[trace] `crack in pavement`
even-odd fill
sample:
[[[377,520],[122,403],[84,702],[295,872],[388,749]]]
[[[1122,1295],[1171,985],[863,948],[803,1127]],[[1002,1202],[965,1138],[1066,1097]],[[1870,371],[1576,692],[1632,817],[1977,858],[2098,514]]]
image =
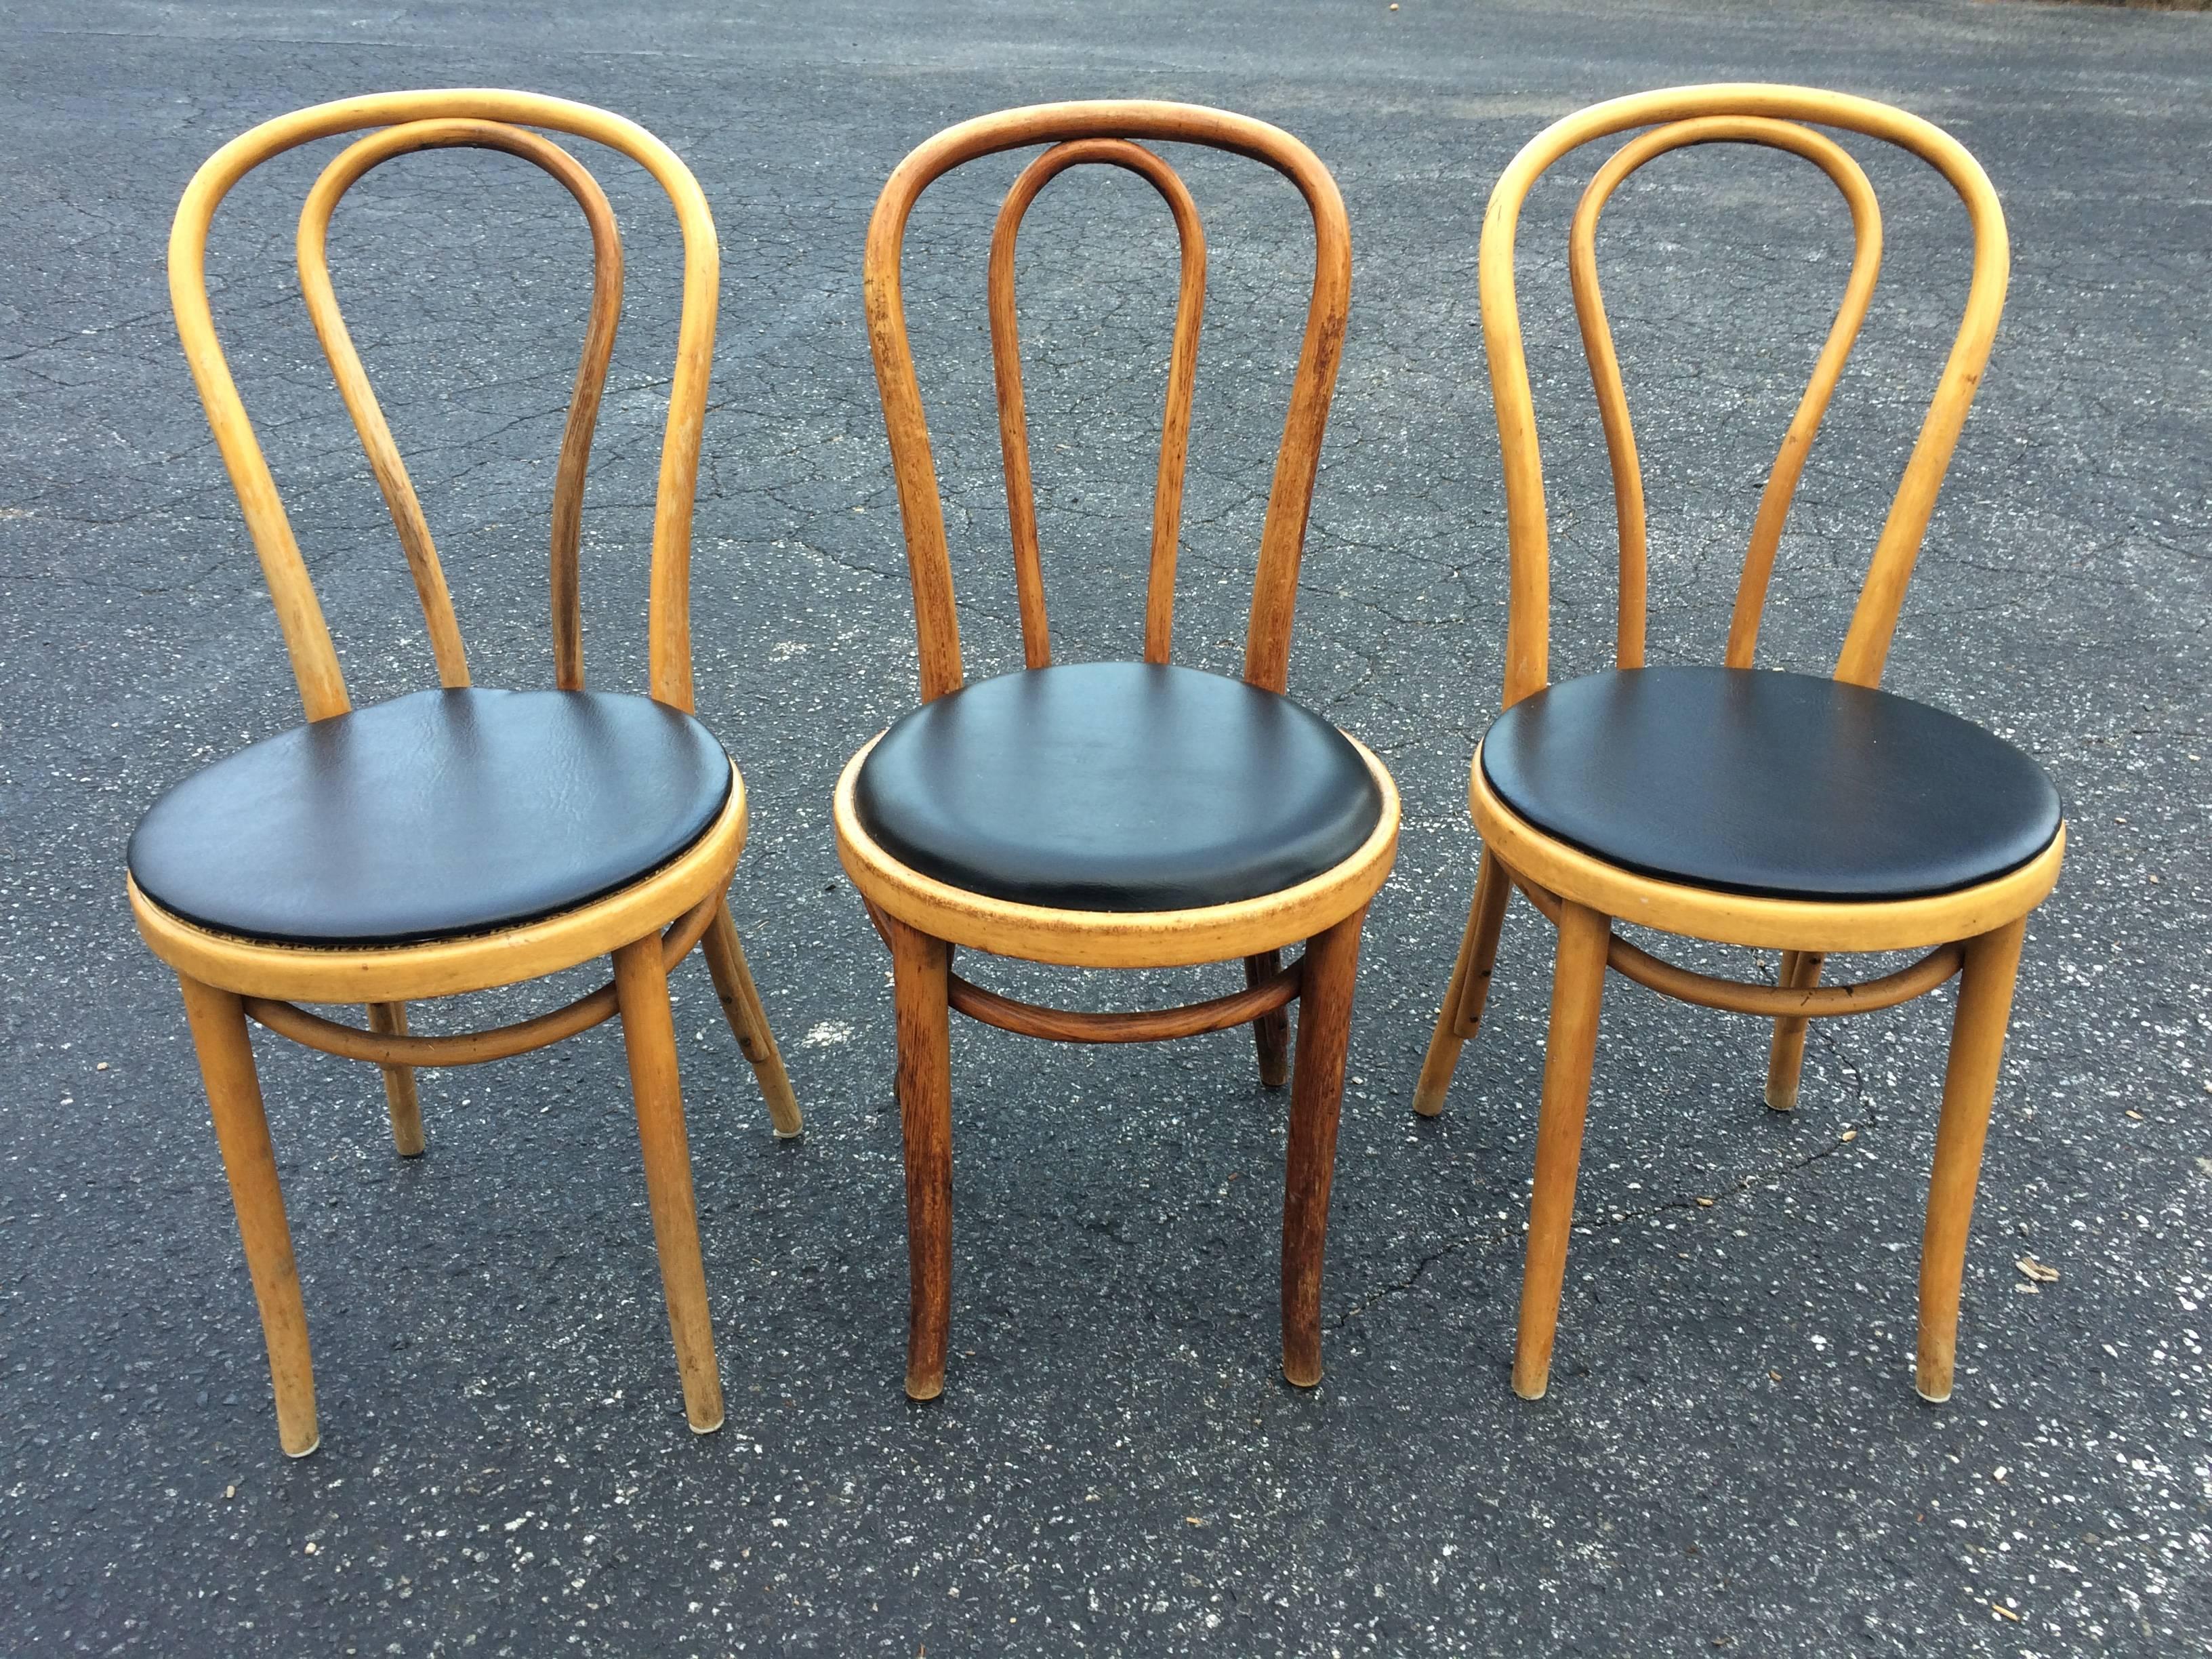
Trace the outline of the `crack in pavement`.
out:
[[[1724,1199],[1741,1197],[1756,1189],[1779,1190],[1779,1182],[1856,1143],[1861,1131],[1885,1126],[1859,1066],[1826,1028],[1832,1021],[1815,1020],[1810,1025],[1847,1079],[1863,1116],[1842,1121],[1830,1142],[1792,1160],[1736,1176],[1729,1184],[1710,1194],[1696,1194],[1653,1202],[1633,1209],[1617,1208],[1587,1221],[1577,1218],[1570,1224],[1574,1233],[1593,1234],[1616,1230],[1672,1212],[1717,1208]],[[1525,1233],[1525,1223],[1517,1228],[1509,1221],[1463,1235],[1418,1258],[1409,1273],[1372,1290],[1328,1324],[1329,1330],[1340,1330],[1387,1299],[1412,1291],[1434,1265],[1480,1244],[1499,1244]]]

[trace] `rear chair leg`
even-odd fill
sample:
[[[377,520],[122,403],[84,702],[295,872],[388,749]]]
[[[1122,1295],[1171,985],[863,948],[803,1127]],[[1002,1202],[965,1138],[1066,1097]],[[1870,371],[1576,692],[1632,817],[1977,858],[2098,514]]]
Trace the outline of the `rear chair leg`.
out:
[[[1442,1112],[1463,1042],[1474,1036],[1479,1025],[1492,975],[1511,883],[1502,865],[1486,848],[1481,854],[1468,921],[1415,1091],[1414,1110],[1431,1117]]]
[[[740,1049],[752,1066],[769,1111],[775,1134],[784,1139],[802,1134],[803,1120],[726,901],[720,907],[704,939],[705,954],[716,993]]]
[[[1784,1017],[1775,1019],[1771,1043],[1769,1066],[1764,1097],[1767,1107],[1782,1113],[1792,1110],[1797,1103],[1802,1061],[1809,1022],[1802,1017]],[[1824,952],[1784,951],[1777,982],[1784,988],[1809,989],[1817,984],[1825,960]]]
[[[414,1066],[392,1064],[381,1066],[395,1147],[401,1157],[421,1157],[425,1148]],[[408,1030],[404,1001],[367,1004],[369,1030],[382,1035],[405,1035]]]
[[[316,1450],[319,1440],[308,1334],[286,1214],[241,1000],[236,995],[179,975],[179,984],[260,1313],[272,1380],[280,1442],[288,1456],[302,1457]]]
[[[1261,1082],[1265,1088],[1281,1088],[1290,1079],[1289,1048],[1290,1018],[1287,1005],[1261,1015],[1253,1022]],[[1272,976],[1280,969],[1280,953],[1272,951],[1243,958],[1248,988]]]

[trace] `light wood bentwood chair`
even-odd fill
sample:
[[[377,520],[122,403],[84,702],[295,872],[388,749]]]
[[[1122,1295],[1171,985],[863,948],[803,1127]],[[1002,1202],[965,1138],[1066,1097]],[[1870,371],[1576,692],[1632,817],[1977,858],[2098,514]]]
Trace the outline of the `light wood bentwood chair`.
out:
[[[1370,752],[1283,695],[1304,535],[1346,319],[1350,270],[1348,228],[1335,184],[1310,149],[1272,125],[1216,110],[1165,103],[1107,100],[1013,109],[947,128],[905,158],[878,198],[864,254],[866,313],[898,491],[916,609],[923,703],[857,754],[842,774],[834,805],[840,854],[893,955],[910,1266],[907,1393],[921,1401],[942,1390],[951,1278],[949,1009],[1018,1034],[1073,1042],[1143,1042],[1252,1024],[1263,1083],[1284,1082],[1288,1005],[1299,1002],[1281,1252],[1283,1372],[1300,1387],[1320,1380],[1319,1291],[1334,1152],[1362,918],[1394,859],[1400,806],[1390,777]],[[1143,661],[1052,665],[1032,494],[1013,299],[1014,243],[1024,213],[1047,183],[1070,167],[1097,162],[1128,169],[1165,199],[1181,238],[1181,272],[1154,508]],[[1205,283],[1204,238],[1194,204],[1177,173],[1139,140],[1183,141],[1248,155],[1289,178],[1311,210],[1317,254],[1307,324],[1261,535],[1242,681],[1169,665],[1182,482]],[[901,248],[909,211],[931,181],[969,160],[1039,143],[1051,145],[1018,177],[999,214],[988,260],[988,307],[1026,668],[965,685],[942,510],[901,295]],[[958,946],[1064,966],[1139,968],[1243,959],[1247,988],[1193,1006],[1127,1015],[1064,1012],[1013,1001],[950,972]],[[1285,967],[1278,952],[1303,939],[1304,957]]]
[[[169,246],[170,288],[183,344],[272,594],[309,722],[210,766],[162,796],[142,821],[129,847],[130,897],[143,938],[178,973],[264,1328],[283,1449],[297,1457],[319,1443],[303,1304],[246,1021],[382,1069],[397,1151],[411,1157],[424,1150],[413,1066],[470,1064],[534,1050],[621,1014],[655,1236],[690,1424],[701,1433],[720,1426],[723,1409],[696,1227],[666,975],[702,940],[716,991],[782,1135],[798,1135],[802,1123],[724,898],[748,827],[744,784],[717,741],[694,719],[687,593],[691,516],[718,295],[718,251],[708,208],[691,173],[657,138],[623,118],[573,102],[509,91],[400,92],[323,104],[261,125],[224,146],[201,167],[181,199]],[[474,689],[439,560],[409,479],[336,305],[325,252],[335,204],[362,174],[396,155],[453,145],[496,149],[538,165],[582,207],[595,244],[593,300],[556,472],[551,523],[555,691]],[[289,522],[215,334],[203,266],[210,222],[230,187],[258,164],[314,139],[372,127],[326,167],[307,197],[296,237],[302,294],[392,518],[422,604],[441,687],[355,710]],[[584,691],[577,550],[586,467],[620,307],[623,260],[615,219],[596,181],[568,153],[516,123],[592,138],[641,163],[672,199],[684,243],[684,300],[655,509],[650,599],[650,698]],[[611,953],[614,982],[553,1012],[492,1030],[447,1036],[410,1034],[405,1003],[529,981]],[[368,1030],[308,1012],[301,1002],[366,1004]]]
[[[1863,99],[1784,86],[1720,85],[1661,90],[1603,103],[1555,123],[1519,152],[1490,197],[1478,277],[1509,506],[1510,592],[1503,714],[1479,745],[1469,782],[1473,820],[1484,842],[1472,911],[1415,1097],[1419,1112],[1440,1112],[1462,1043],[1475,1031],[1492,972],[1509,889],[1519,887],[1559,933],[1513,1386],[1529,1399],[1547,1389],[1606,969],[1665,994],[1773,1019],[1765,1101],[1779,1111],[1795,1105],[1808,1018],[1891,1007],[1961,975],[1923,1243],[1917,1383],[1930,1401],[1950,1395],[1965,1242],[2027,917],[2055,885],[2065,840],[2058,794],[2035,763],[1978,726],[1877,689],[1910,574],[1996,326],[2006,284],[2008,246],[1999,203],[1981,167],[1953,138],[1923,119]],[[1756,513],[1723,666],[1644,666],[1644,514],[1637,453],[1595,269],[1596,219],[1613,189],[1646,161],[1686,145],[1720,142],[1765,144],[1810,160],[1839,188],[1852,214],[1857,246],[1843,299]],[[1899,144],[1937,169],[1965,203],[1975,249],[1964,319],[1882,529],[1832,678],[1753,671],[1759,616],[1784,519],[1809,446],[1868,306],[1881,255],[1880,216],[1866,176],[1845,151],[1805,121]],[[1547,510],[1513,278],[1516,222],[1529,187],[1570,149],[1630,128],[1648,128],[1601,166],[1579,201],[1569,238],[1572,290],[1614,472],[1620,556],[1616,670],[1549,685]],[[1613,921],[1782,953],[1775,986],[1720,980],[1665,963],[1613,933]],[[1830,953],[1925,950],[1912,965],[1860,984],[1818,985]]]

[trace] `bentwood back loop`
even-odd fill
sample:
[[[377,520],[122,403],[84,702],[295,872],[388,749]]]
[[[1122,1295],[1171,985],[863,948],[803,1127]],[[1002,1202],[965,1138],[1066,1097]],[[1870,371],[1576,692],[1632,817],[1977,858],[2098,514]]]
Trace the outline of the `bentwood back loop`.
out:
[[[583,477],[622,295],[621,246],[613,216],[595,180],[572,156],[522,127],[539,127],[595,141],[639,162],[665,190],[674,209],[684,246],[683,302],[653,520],[649,636],[651,693],[656,700],[688,711],[694,704],[688,616],[690,539],[697,468],[719,293],[719,250],[708,203],[688,167],[653,135],[625,118],[579,103],[523,92],[468,89],[374,94],[317,106],[260,125],[221,148],[196,173],[178,207],[169,244],[169,287],[182,343],[257,549],[310,720],[351,707],[326,625],[284,508],[216,336],[204,280],[206,238],[216,211],[230,190],[256,166],[311,141],[368,128],[381,129],[341,154],[318,179],[301,212],[297,246],[303,295],[404,548],[423,606],[442,684],[469,684],[459,632],[430,534],[339,313],[324,252],[330,217],[341,196],[368,171],[393,156],[434,147],[471,146],[501,149],[541,166],[576,197],[593,234],[593,305],[556,478],[552,568],[556,678],[565,690],[582,684],[575,559]]]
[[[1204,296],[1206,247],[1197,210],[1178,174],[1144,142],[1186,142],[1248,156],[1284,174],[1300,191],[1312,216],[1316,260],[1305,329],[1265,516],[1248,631],[1244,678],[1275,692],[1285,688],[1298,570],[1319,456],[1341,350],[1351,285],[1350,238],[1343,204],[1332,176],[1304,144],[1268,124],[1224,111],[1141,100],[1052,104],[999,112],[949,127],[907,156],[885,184],[869,225],[863,270],[867,317],[914,585],[925,702],[963,683],[941,500],[904,315],[900,260],[908,216],[928,185],[958,165],[1006,150],[1040,143],[1054,145],[1023,172],[1007,195],[992,239],[988,308],[1026,661],[1033,668],[1049,662],[1013,306],[1013,245],[1026,209],[1050,180],[1069,167],[1096,162],[1121,167],[1152,182],[1170,208],[1181,248],[1181,274],[1153,517],[1152,560],[1147,595],[1146,661],[1167,662],[1184,464]]]
[[[1051,655],[1032,482],[1014,289],[1015,246],[1024,215],[1048,182],[1072,167],[1089,163],[1119,167],[1151,183],[1170,210],[1179,241],[1179,281],[1156,480],[1143,659],[1157,664],[1170,660],[1185,469],[1206,280],[1206,240],[1197,206],[1179,175],[1158,155],[1124,138],[1097,138],[1058,143],[1026,167],[1006,198],[993,233],[988,270],[988,312],[1004,468],[1026,667],[1048,666]]]
[[[1852,216],[1856,249],[1844,296],[1759,502],[1728,639],[1727,665],[1749,667],[1777,545],[1807,454],[1870,301],[1882,254],[1880,210],[1862,168],[1838,144],[1801,123],[1813,122],[1886,140],[1928,161],[1954,189],[1966,210],[1973,243],[1973,269],[1959,330],[1879,537],[1834,674],[1851,684],[1878,685],[1901,605],[1946,471],[1986,363],[2005,297],[2010,258],[2002,209],[1981,166],[1947,132],[1920,118],[1870,100],[1807,88],[1764,85],[1718,85],[1666,89],[1603,102],[1554,124],[1522,149],[1494,186],[1484,221],[1478,273],[1484,332],[1502,447],[1511,573],[1505,696],[1507,707],[1548,683],[1548,538],[1540,454],[1519,321],[1514,266],[1518,216],[1531,187],[1554,163],[1581,146],[1632,128],[1650,128],[1607,160],[1587,185],[1573,219],[1569,254],[1575,303],[1612,462],[1621,550],[1618,664],[1626,669],[1643,664],[1644,523],[1640,470],[1626,397],[1599,290],[1595,242],[1599,214],[1617,186],[1645,163],[1686,145],[1750,143],[1798,154],[1821,168],[1844,196]]]

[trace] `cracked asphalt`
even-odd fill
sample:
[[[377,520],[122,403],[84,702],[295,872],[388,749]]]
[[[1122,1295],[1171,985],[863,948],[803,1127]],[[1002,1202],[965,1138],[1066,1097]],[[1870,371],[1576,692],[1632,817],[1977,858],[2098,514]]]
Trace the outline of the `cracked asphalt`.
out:
[[[2206,1064],[2211,17],[2025,4],[350,8],[19,0],[0,35],[10,233],[0,241],[0,1649],[15,1654],[2059,1654],[2212,1651],[2212,1069]],[[686,1432],[653,1261],[625,1074],[613,1030],[424,1085],[428,1155],[392,1154],[375,1075],[273,1041],[259,1044],[319,1380],[324,1443],[291,1464],[276,1447],[265,1365],[224,1185],[172,983],[134,937],[122,894],[123,843],[167,783],[298,717],[266,596],[175,343],[162,277],[167,221],[192,169],[263,118],[333,95],[408,85],[512,84],[634,115],[702,179],[726,258],[693,588],[701,713],[741,761],[755,824],[736,908],[807,1115],[803,1141],[780,1145],[702,969],[676,978],[726,1427]],[[1465,769],[1494,714],[1504,617],[1504,528],[1475,302],[1479,216],[1492,179],[1543,124],[1620,92],[1698,79],[1802,80],[1891,100],[1948,126],[2002,193],[2015,270],[2006,319],[1905,611],[1888,684],[1980,720],[2036,754],[2060,781],[2072,842],[2062,885],[2033,923],[1966,1270],[1955,1398],[1931,1407],[1911,1387],[1916,1257],[1948,1000],[1819,1026],[1788,1118],[1759,1104],[1763,1031],[1613,983],[1606,1008],[1554,1382],[1540,1405],[1506,1387],[1550,960],[1547,929],[1524,907],[1445,1116],[1417,1124],[1407,1107],[1468,899]],[[1279,1381],[1274,1302],[1285,1100],[1258,1087],[1243,1035],[1091,1052],[964,1026],[957,1036],[955,1357],[945,1399],[902,1395],[902,1217],[886,963],[835,861],[828,816],[842,760],[915,695],[908,588],[858,301],[860,238],[884,177],[941,125],[994,106],[1116,94],[1228,105],[1304,137],[1338,173],[1356,251],[1352,323],[1308,546],[1291,689],[1385,756],[1407,805],[1399,867],[1370,913],[1325,1286],[1327,1378],[1311,1395]],[[507,158],[438,153],[379,170],[341,210],[331,244],[341,295],[438,533],[480,682],[549,684],[543,540],[588,245],[572,205]],[[1656,659],[1716,658],[1753,506],[1848,263],[1844,215],[1785,156],[1686,153],[1625,189],[1607,215],[1607,288],[1647,459]],[[1135,180],[1064,178],[1037,206],[1021,258],[1024,333],[1048,572],[1062,652],[1134,655],[1173,282],[1158,204]],[[432,678],[403,563],[299,304],[289,264],[294,215],[330,146],[241,187],[218,222],[212,271],[236,369],[286,491],[358,700]],[[1888,269],[1784,538],[1762,660],[1824,667],[1954,324],[1966,272],[1964,228],[1939,181],[1858,144],[1884,194]],[[1177,642],[1182,660],[1232,669],[1299,316],[1309,234],[1279,180],[1228,158],[1193,157],[1214,279],[1200,373]],[[908,268],[975,674],[1018,662],[981,282],[991,215],[1019,161],[1000,157],[932,192]],[[586,517],[587,656],[595,684],[641,688],[645,542],[672,334],[672,229],[635,169],[601,167],[631,246],[629,295]],[[1564,284],[1574,185],[1548,184],[1521,239],[1557,538],[1554,672],[1597,665],[1611,638],[1610,495]],[[1224,969],[1154,983],[992,966],[991,982],[1091,1006],[1138,1006],[1231,982]]]

